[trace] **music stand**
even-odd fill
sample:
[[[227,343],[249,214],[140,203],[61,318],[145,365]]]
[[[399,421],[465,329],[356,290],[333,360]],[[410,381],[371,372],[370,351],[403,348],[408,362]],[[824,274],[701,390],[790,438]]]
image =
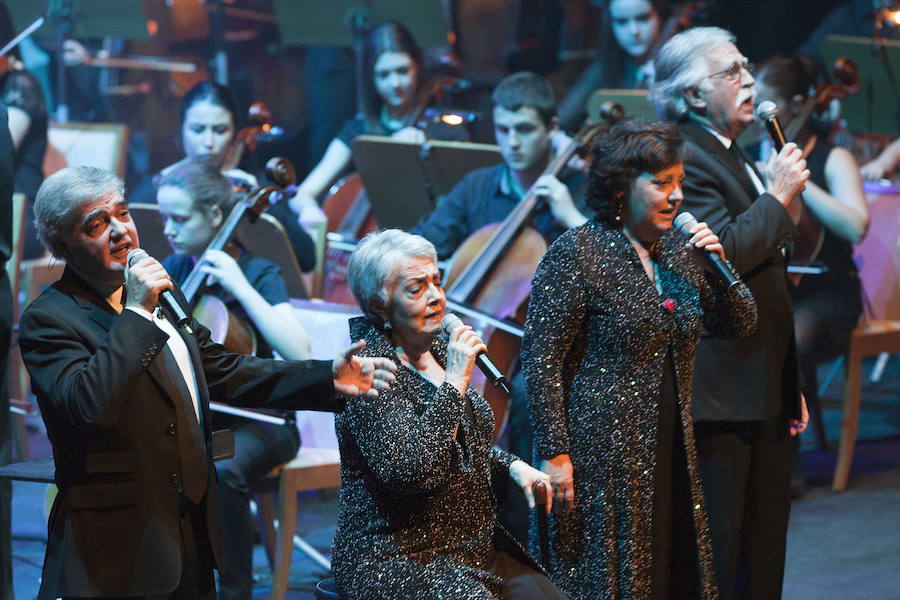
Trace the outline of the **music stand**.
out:
[[[119,37],[131,40],[147,40],[149,36],[142,0],[115,0],[115,8],[111,9],[110,0],[71,0],[71,30],[66,34],[74,38],[92,38]],[[18,32],[39,17],[44,15],[52,1],[24,0],[5,0],[14,26]],[[50,13],[47,25],[53,33],[59,25],[59,20],[53,17],[57,16]]]
[[[878,40],[871,38],[841,35],[830,35],[822,42],[821,53],[827,64],[832,64],[839,57],[849,58],[859,66],[860,84],[861,93],[847,97],[841,101],[842,108],[849,130],[856,133],[880,133],[900,136],[900,89],[895,88],[900,80],[900,41]]]
[[[389,20],[402,22],[423,48],[448,45],[446,20],[440,0],[417,0],[413,3],[406,0],[323,0],[273,0],[273,6],[277,19],[283,45],[288,46],[314,45],[319,46],[352,46],[354,42],[354,24],[363,24],[363,30],[379,25]]]
[[[408,229],[433,210],[435,204],[434,199],[449,192],[468,173],[479,168],[499,164],[502,160],[498,147],[493,145],[457,142],[429,141],[426,145],[378,136],[358,136],[351,144],[354,162],[369,197],[372,209],[381,228],[393,228]]]
[[[612,102],[621,105],[625,112],[625,118],[638,117],[648,121],[657,121],[658,117],[652,104],[647,97],[647,90],[621,89],[598,89],[593,92],[586,103],[588,118],[591,123],[601,123],[605,121],[600,115],[600,106],[606,102]]]
[[[7,0],[11,18],[17,30],[23,29],[36,19],[44,14],[43,7],[47,6],[48,24],[56,40],[56,62],[57,103],[55,120],[60,123],[68,123],[68,107],[66,101],[66,65],[63,59],[63,44],[67,38],[92,38],[119,37],[132,40],[147,40],[149,36],[142,0],[116,0],[115,10],[111,10],[109,0],[67,0],[40,2],[33,0]]]

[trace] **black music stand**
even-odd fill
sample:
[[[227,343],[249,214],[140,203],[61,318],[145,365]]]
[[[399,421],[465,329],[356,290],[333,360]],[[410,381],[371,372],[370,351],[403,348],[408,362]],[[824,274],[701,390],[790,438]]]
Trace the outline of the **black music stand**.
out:
[[[426,47],[444,46],[448,44],[446,18],[440,0],[350,0],[273,0],[273,7],[278,20],[282,44],[286,46],[352,46],[354,42],[354,26],[363,24],[362,31],[390,20],[401,22],[407,27],[421,46]]]
[[[363,49],[365,34],[371,28],[390,20],[401,22],[407,27],[422,47],[443,46],[449,44],[446,20],[440,0],[354,0],[273,0],[273,7],[277,16],[282,44],[286,46],[353,46],[356,57],[356,89],[362,91],[364,80]],[[357,106],[359,113],[363,113],[362,94],[357,92]],[[289,24],[281,27],[281,23]]]
[[[493,145],[456,142],[431,141],[421,144],[378,136],[358,136],[351,144],[353,159],[369,197],[373,212],[381,228],[393,228],[408,229],[433,210],[436,198],[447,194],[468,173],[478,168],[499,164],[502,160],[498,147]]]
[[[626,119],[637,117],[649,121],[654,121],[658,120],[653,104],[649,100],[647,90],[623,89],[598,89],[593,92],[587,100],[586,107],[589,123],[600,123],[605,122],[600,113],[602,105],[607,102],[612,102],[620,105],[624,110]]]

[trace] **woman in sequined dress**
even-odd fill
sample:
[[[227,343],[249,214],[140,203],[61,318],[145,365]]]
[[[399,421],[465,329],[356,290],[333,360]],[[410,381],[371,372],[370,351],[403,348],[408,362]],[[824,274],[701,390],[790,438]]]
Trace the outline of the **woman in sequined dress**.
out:
[[[682,199],[681,182],[684,176],[682,142],[676,127],[623,121],[595,145],[588,202],[598,215],[582,226],[565,233],[548,250],[534,278],[523,348],[523,360],[535,430],[535,449],[553,483],[556,510],[551,521],[551,576],[571,596],[582,600],[603,599],[655,600],[716,597],[709,539],[697,469],[691,421],[690,395],[694,353],[702,328],[726,335],[748,335],[756,325],[756,305],[743,282],[730,290],[709,277],[691,257],[683,235],[670,229]],[[690,243],[724,257],[718,238],[701,222],[691,230]]]
[[[445,304],[434,248],[426,239],[397,230],[388,230],[365,237],[349,262],[349,282],[365,316],[351,321],[351,337],[368,341],[361,355],[394,357],[402,366],[391,389],[372,402],[350,401],[335,423],[340,447],[342,482],[337,530],[333,550],[333,570],[344,597],[353,600],[425,600],[432,599],[501,600],[553,600],[566,598],[528,556],[496,522],[492,477],[509,476],[530,495],[531,483],[548,476],[492,445],[494,417],[486,401],[468,386],[476,354],[486,347],[468,326],[455,330],[448,342],[439,337]]]

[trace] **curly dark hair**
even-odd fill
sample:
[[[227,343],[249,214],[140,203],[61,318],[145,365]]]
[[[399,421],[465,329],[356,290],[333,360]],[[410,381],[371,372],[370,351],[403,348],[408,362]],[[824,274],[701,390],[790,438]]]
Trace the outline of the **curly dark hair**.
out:
[[[655,173],[683,161],[685,157],[682,134],[674,124],[652,123],[629,119],[616,124],[595,142],[592,149],[593,158],[589,173],[587,205],[596,212],[597,219],[616,226],[616,217],[620,215],[630,187],[641,173]]]

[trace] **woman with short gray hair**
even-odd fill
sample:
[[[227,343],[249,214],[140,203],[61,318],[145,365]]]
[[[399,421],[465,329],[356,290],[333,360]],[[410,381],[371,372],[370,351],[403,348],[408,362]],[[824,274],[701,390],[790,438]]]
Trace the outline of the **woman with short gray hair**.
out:
[[[485,399],[469,386],[476,355],[486,349],[478,335],[466,325],[453,330],[448,341],[440,337],[446,302],[433,245],[423,238],[394,229],[367,235],[350,259],[348,276],[351,288],[366,316],[351,320],[351,338],[366,340],[363,356],[393,356],[403,365],[390,392],[380,394],[376,402],[350,400],[335,423],[341,452],[341,489],[338,522],[333,551],[333,570],[344,597],[353,600],[456,598],[491,600],[547,600],[565,598],[530,557],[496,522],[496,502],[491,484],[492,475],[509,476],[530,496],[532,483],[548,477],[517,458],[493,446],[494,417]]]
[[[385,322],[376,315],[376,306],[387,304],[386,287],[389,278],[395,266],[407,258],[427,258],[434,262],[438,261],[436,251],[432,243],[420,236],[410,234],[398,229],[389,229],[367,236],[364,243],[359,244],[352,256],[348,268],[348,278],[354,295],[362,311],[376,327],[382,328]]]

